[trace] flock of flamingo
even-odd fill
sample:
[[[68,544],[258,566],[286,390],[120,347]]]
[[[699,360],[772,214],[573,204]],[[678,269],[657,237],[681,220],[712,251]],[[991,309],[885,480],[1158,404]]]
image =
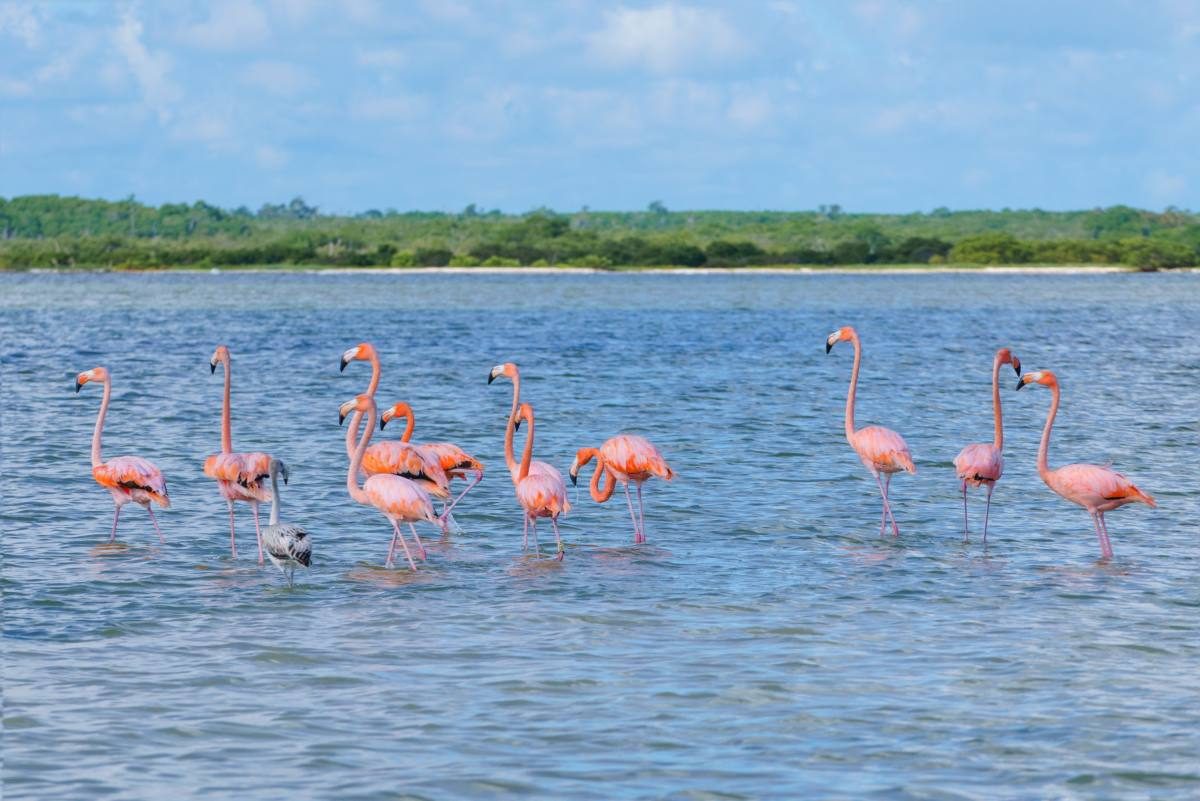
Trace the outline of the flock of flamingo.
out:
[[[379,415],[375,399],[381,376],[381,363],[375,348],[366,341],[342,353],[340,371],[354,361],[367,361],[373,370],[366,391],[340,405],[339,424],[351,418],[345,441],[348,459],[347,492],[354,502],[377,509],[391,523],[392,535],[384,566],[392,568],[398,543],[412,571],[428,555],[414,524],[425,522],[448,534],[456,506],[484,477],[484,464],[451,442],[412,444],[415,418],[409,403],[395,403]],[[1052,470],[1048,463],[1049,440],[1060,402],[1060,386],[1053,371],[1021,373],[1020,360],[1005,347],[996,352],[991,368],[995,442],[966,445],[953,461],[962,492],[964,533],[968,529],[967,487],[986,487],[983,537],[985,545],[992,492],[1003,471],[1004,434],[999,383],[1001,365],[1010,364],[1018,377],[1017,390],[1030,384],[1049,387],[1052,398],[1037,457],[1038,474],[1053,492],[1089,511],[1105,561],[1114,556],[1104,514],[1134,501],[1155,507],[1155,500],[1109,466],[1070,464]],[[264,452],[234,452],[231,431],[231,357],[227,346],[218,345],[210,360],[211,373],[224,366],[224,391],[221,424],[221,451],[205,459],[203,473],[214,480],[228,507],[231,556],[237,558],[234,502],[248,503],[253,511],[260,566],[267,556],[292,584],[296,567],[311,565],[311,537],[301,526],[280,522],[279,477],[287,484],[290,472],[284,463]],[[565,554],[557,518],[571,508],[562,474],[548,462],[533,460],[535,419],[532,405],[520,401],[520,370],[511,362],[492,367],[487,383],[503,378],[512,382],[513,398],[505,429],[504,454],[524,520],[523,550],[528,550],[530,534],[538,557],[537,520],[549,517],[556,538],[556,560]],[[573,485],[586,464],[596,461],[588,491],[598,504],[608,501],[622,484],[637,544],[646,542],[642,485],[653,476],[670,481],[675,475],[656,447],[641,436],[620,433],[598,447],[579,448],[568,472]],[[103,383],[103,396],[93,432],[91,455],[93,479],[111,493],[115,508],[109,542],[114,542],[122,507],[131,501],[146,508],[160,541],[164,541],[152,507],[170,504],[164,473],[153,463],[136,455],[101,459],[101,439],[111,394],[111,376],[103,366],[77,374],[75,392],[91,381]],[[917,472],[908,445],[899,433],[881,426],[855,427],[855,401],[863,348],[854,327],[842,327],[826,338],[826,354],[841,340],[853,343],[854,358],[845,410],[845,437],[879,487],[882,500],[880,536],[890,523],[894,537],[900,534],[889,500],[890,476],[900,471]],[[371,444],[377,418],[381,431],[392,419],[406,420],[401,438]],[[519,462],[514,455],[514,437],[523,422],[528,430]],[[258,506],[271,502],[269,523],[261,527]],[[457,478],[467,485],[455,496],[449,486]],[[413,550],[401,529],[402,522],[411,532]],[[442,509],[435,513],[434,498],[442,501]],[[636,508],[628,485],[636,489]]]

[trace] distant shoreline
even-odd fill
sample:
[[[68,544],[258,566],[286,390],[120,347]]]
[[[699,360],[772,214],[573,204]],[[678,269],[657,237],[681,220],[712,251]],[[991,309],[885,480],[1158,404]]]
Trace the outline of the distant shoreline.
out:
[[[72,273],[197,274],[248,273],[254,274],[285,273],[345,275],[485,274],[489,275],[516,274],[562,275],[647,273],[652,274],[715,275],[753,274],[758,275],[875,274],[888,275],[923,274],[1099,274],[1147,272],[1138,268],[1122,265],[939,265],[918,264],[914,265],[840,265],[836,266],[790,265],[698,268],[694,267],[633,267],[599,268],[564,266],[546,267],[519,266],[507,267],[351,267],[308,265],[265,265],[217,267],[108,268],[104,267],[4,268],[0,273],[68,274]],[[1200,272],[1200,268],[1176,268],[1149,272]]]

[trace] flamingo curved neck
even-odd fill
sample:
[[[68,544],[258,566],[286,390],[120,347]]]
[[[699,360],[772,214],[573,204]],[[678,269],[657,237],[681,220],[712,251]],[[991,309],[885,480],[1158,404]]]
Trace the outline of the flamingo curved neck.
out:
[[[856,391],[861,361],[861,343],[856,333],[851,338],[854,349],[854,359],[845,410],[845,434],[848,440],[852,441],[855,428],[855,407]]]
[[[415,426],[415,416],[411,407],[408,407],[405,412],[406,424],[402,435],[399,441],[406,442],[410,442]]]
[[[1052,393],[1052,399],[1044,429],[1038,453],[1037,467],[1039,475],[1047,482],[1051,471],[1048,464],[1048,450],[1052,428],[1060,402],[1060,389],[1056,382],[1049,386]]]
[[[278,470],[272,469],[270,473],[272,498],[272,506],[269,519],[269,525],[275,526],[279,524],[280,510],[280,495],[278,485]]]
[[[535,425],[532,413],[528,413],[528,408],[523,416],[527,423],[528,428],[518,475],[518,480],[523,480],[528,476],[532,458],[535,430]]]
[[[507,468],[513,476],[515,482],[518,469],[518,465],[514,457],[513,442],[513,436],[515,429],[515,424],[519,402],[519,388],[520,380],[519,373],[515,373],[512,379],[513,385],[513,401],[506,430],[504,458]]]
[[[365,491],[358,486],[357,477],[364,455],[375,425],[375,406],[372,400],[366,412],[356,411],[351,423],[351,430],[357,432],[359,423],[366,417],[365,429],[352,457],[347,474],[347,489],[352,499],[361,504],[369,504],[369,499]]]
[[[221,441],[222,453],[232,453],[231,428],[231,359],[227,357],[223,360],[224,370],[224,384]]]
[[[373,398],[380,382],[381,374],[381,364],[378,355],[372,346],[372,348],[369,360],[372,370],[372,376],[365,394],[369,395]]]
[[[589,485],[589,492],[593,500],[598,503],[603,503],[610,499],[614,493],[616,484],[616,478],[606,467],[604,461],[597,451],[588,456],[588,461],[594,455],[597,463]],[[607,480],[602,488],[601,481],[606,475]]]
[[[999,376],[1001,365],[1000,357],[998,353],[994,360],[992,376],[992,388],[994,415],[994,447],[999,451],[1003,450],[1004,437],[1003,432],[1001,397],[999,387]]]
[[[111,379],[106,374],[103,383],[103,391],[102,402],[97,417],[94,429],[91,452],[91,461],[93,468],[103,464],[101,456],[102,433],[111,395]]]

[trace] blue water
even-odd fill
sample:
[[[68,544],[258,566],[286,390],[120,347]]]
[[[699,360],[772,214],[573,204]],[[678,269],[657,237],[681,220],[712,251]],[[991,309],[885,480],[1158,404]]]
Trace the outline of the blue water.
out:
[[[1200,798],[1200,539],[1196,460],[1200,443],[1200,280],[1194,275],[758,275],[221,275],[0,275],[0,354],[3,360],[4,793],[8,799],[297,798],[979,798]],[[340,352],[367,339],[383,353],[381,402],[408,399],[417,411],[417,440],[453,439],[488,463],[487,478],[460,506],[461,533],[433,546],[420,574],[382,569],[390,531],[385,519],[348,499],[338,405],[366,386],[365,363],[337,372]],[[507,359],[522,365],[524,398],[537,409],[536,456],[566,468],[575,450],[628,428],[655,440],[679,476],[647,484],[647,545],[635,548],[622,499],[598,507],[583,493],[562,527],[568,548],[563,564],[521,556],[521,518],[501,456],[510,385],[486,385],[488,368]],[[964,443],[991,438],[990,354],[1006,344],[1028,369],[1056,369],[1064,393],[1051,462],[1111,460],[1160,501],[1108,515],[1117,559],[1103,564],[1087,513],[1051,495],[1033,468],[1049,394],[1037,388],[1014,394],[1006,372],[1007,471],[995,494],[988,551],[979,542],[982,495],[972,498],[973,536],[964,544],[951,459]],[[225,507],[200,465],[219,445],[220,376],[209,375],[208,356],[221,341],[234,352],[234,448],[270,450],[292,466],[283,517],[313,532],[315,562],[290,591],[273,568],[255,566],[250,512],[239,507],[240,560],[229,560]],[[105,548],[112,502],[89,478],[89,441],[100,389],[72,393],[74,373],[104,363],[115,381],[104,454],[138,453],[163,467],[173,504],[159,515],[169,543],[160,548],[141,509],[126,507],[117,548]],[[852,354],[846,345],[825,356],[824,336],[845,323],[858,327],[865,349],[858,418],[902,431],[921,471],[891,483],[902,538],[879,538],[877,490],[844,441],[841,417]]]

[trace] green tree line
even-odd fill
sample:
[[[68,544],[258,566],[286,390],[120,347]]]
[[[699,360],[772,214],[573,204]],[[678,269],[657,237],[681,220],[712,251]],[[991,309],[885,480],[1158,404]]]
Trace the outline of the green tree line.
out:
[[[657,201],[641,212],[580,211],[566,214],[542,208],[521,215],[482,210],[470,205],[460,213],[370,210],[357,215],[328,215],[297,197],[287,203],[226,210],[206,203],[145,205],[131,197],[120,201],[42,195],[0,198],[0,268],[298,265],[359,266],[514,266],[518,265],[743,267],[756,265],[933,264],[1122,264],[1151,270],[1200,264],[1200,215],[1176,209],[1154,212],[1121,206],[1083,211],[1051,212],[1039,210],[949,211],[894,215],[849,213],[835,205],[797,212],[672,211]]]

